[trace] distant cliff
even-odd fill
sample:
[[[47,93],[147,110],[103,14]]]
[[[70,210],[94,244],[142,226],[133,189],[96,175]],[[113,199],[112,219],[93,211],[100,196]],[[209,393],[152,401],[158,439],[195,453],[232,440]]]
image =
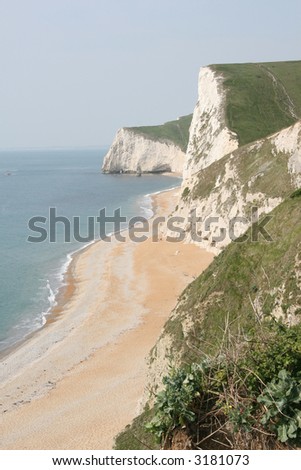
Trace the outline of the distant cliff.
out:
[[[114,140],[107,154],[104,159],[102,170],[105,173],[154,173],[171,172],[182,173],[184,164],[185,154],[188,142],[189,128],[191,121],[192,115],[188,115],[159,126],[149,126],[143,127],[123,128],[118,131]]]

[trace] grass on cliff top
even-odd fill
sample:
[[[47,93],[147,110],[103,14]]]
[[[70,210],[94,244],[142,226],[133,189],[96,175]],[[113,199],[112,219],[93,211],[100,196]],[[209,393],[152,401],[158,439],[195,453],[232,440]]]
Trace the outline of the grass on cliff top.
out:
[[[233,334],[246,332],[257,323],[256,311],[256,299],[260,299],[261,307],[264,315],[268,317],[277,301],[285,312],[292,305],[299,306],[298,315],[301,315],[301,294],[295,274],[295,264],[300,257],[301,237],[301,193],[297,191],[270,213],[271,219],[265,227],[272,238],[271,242],[264,240],[259,234],[258,241],[252,241],[251,236],[254,226],[246,232],[248,240],[244,242],[230,244],[195,281],[190,284],[183,293],[177,312],[165,325],[165,332],[171,334],[174,339],[173,349],[182,352],[183,361],[188,362],[195,359],[194,354],[202,351],[207,354],[215,354],[217,345],[221,343],[227,320]],[[182,326],[183,322],[187,316],[193,320],[194,325],[188,336],[183,335]]]
[[[189,136],[189,129],[191,122],[192,118],[192,114],[184,116],[174,121],[167,122],[161,125],[151,126],[132,127],[128,129],[156,141],[168,141],[180,147],[183,152],[186,152]]]
[[[301,61],[285,62],[234,64],[213,65],[212,69],[224,75],[224,85],[227,91],[226,116],[228,127],[237,134],[240,146],[260,139],[291,125],[301,118]]]

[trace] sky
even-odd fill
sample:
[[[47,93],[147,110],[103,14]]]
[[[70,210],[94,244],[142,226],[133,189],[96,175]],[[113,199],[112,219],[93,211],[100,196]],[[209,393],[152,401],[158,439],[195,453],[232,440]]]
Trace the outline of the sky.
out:
[[[197,78],[200,67],[207,64],[287,60],[301,60],[301,0],[150,0],[0,0],[0,148],[63,147],[102,147],[110,144],[118,128],[134,126],[159,124],[192,112],[197,98]]]

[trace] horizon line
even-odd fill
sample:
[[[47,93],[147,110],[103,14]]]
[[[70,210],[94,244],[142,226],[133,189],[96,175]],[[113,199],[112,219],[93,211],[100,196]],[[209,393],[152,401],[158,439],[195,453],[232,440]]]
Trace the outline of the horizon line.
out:
[[[45,147],[41,146],[31,147],[0,147],[0,152],[7,151],[28,151],[49,150],[80,150],[93,149],[97,149],[101,150],[110,147],[110,144],[104,144],[100,145],[96,145],[74,146],[53,146]]]

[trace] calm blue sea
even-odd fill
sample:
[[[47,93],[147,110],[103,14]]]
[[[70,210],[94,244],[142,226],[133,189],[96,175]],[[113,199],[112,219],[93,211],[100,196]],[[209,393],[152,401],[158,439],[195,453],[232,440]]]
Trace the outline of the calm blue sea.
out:
[[[0,151],[0,347],[0,351],[12,345],[43,325],[45,318],[54,302],[54,297],[63,281],[63,274],[70,260],[70,253],[82,248],[86,244],[77,242],[73,238],[69,244],[64,241],[62,223],[58,231],[58,241],[52,244],[48,240],[42,243],[28,243],[28,235],[39,236],[28,229],[28,221],[35,216],[49,217],[49,207],[55,207],[58,215],[70,218],[80,216],[80,234],[84,237],[87,233],[87,217],[97,217],[100,209],[106,208],[108,215],[112,215],[114,209],[121,207],[122,215],[129,217],[137,215],[150,215],[150,199],[144,195],[173,187],[181,183],[178,179],[157,175],[137,177],[128,175],[102,175],[100,170],[105,150],[52,150]]]

